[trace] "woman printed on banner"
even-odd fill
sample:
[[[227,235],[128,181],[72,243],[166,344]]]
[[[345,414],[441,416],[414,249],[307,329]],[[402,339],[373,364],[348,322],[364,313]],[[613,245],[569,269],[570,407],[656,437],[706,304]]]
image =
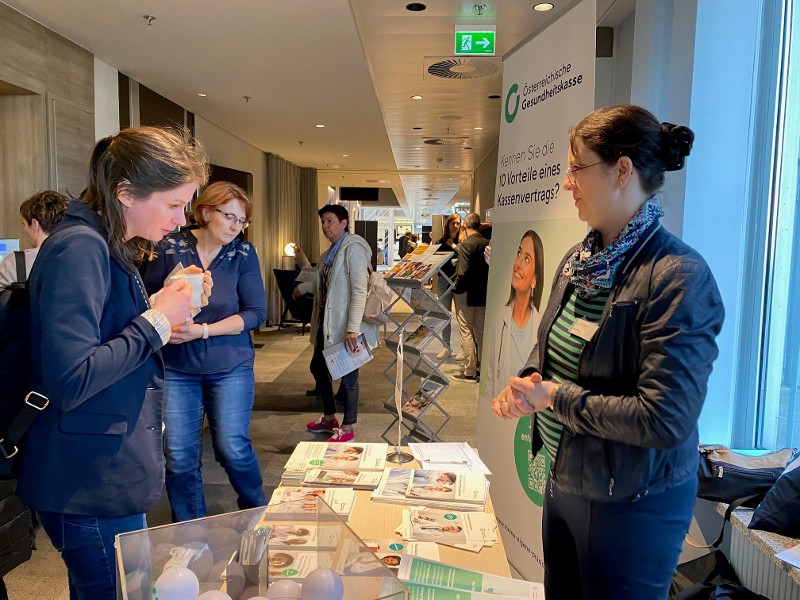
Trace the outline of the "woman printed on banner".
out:
[[[512,267],[509,298],[505,305],[498,311],[485,355],[490,362],[484,370],[484,380],[483,397],[491,400],[507,385],[509,377],[518,373],[526,362],[532,350],[537,348],[536,337],[540,321],[540,306],[544,284],[544,250],[542,240],[534,230],[528,230],[521,237]]]
[[[725,308],[711,271],[701,255],[661,226],[662,209],[657,195],[667,172],[681,169],[695,139],[690,128],[658,122],[652,114],[638,106],[618,106],[592,111],[571,131],[564,189],[571,193],[580,218],[591,227],[587,237],[563,257],[539,327],[538,350],[493,401],[492,410],[504,420],[532,414],[533,453],[544,447],[552,462],[543,508],[543,539],[547,598],[648,600],[666,598],[694,509],[697,489],[698,421],[718,347],[715,340],[722,326]]]

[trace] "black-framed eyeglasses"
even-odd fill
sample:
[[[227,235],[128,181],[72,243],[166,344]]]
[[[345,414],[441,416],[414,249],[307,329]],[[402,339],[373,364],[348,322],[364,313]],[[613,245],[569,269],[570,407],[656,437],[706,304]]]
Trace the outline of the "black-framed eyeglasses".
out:
[[[600,161],[588,165],[580,166],[574,166],[570,168],[566,171],[568,179],[572,185],[576,185],[576,180],[575,176],[578,171],[601,164],[605,164],[605,161]]]
[[[231,225],[236,224],[244,230],[250,225],[250,221],[246,219],[241,218],[237,218],[236,214],[225,212],[217,208],[213,209],[219,213],[223,215],[224,219]]]

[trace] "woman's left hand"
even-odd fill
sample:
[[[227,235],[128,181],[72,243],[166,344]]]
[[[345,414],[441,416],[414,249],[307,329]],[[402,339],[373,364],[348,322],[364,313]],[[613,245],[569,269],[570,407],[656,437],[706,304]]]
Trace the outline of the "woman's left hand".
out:
[[[172,328],[169,343],[172,344],[179,344],[201,338],[203,334],[203,328],[202,324],[195,324],[193,320],[189,319],[183,323]]]
[[[531,414],[534,412],[522,393],[508,385],[492,401],[491,410],[499,417],[503,419],[508,420]],[[520,379],[512,377],[511,379]]]

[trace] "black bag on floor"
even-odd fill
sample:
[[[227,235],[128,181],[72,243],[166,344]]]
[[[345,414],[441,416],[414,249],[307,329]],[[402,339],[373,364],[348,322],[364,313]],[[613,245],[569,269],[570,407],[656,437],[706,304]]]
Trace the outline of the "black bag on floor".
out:
[[[673,577],[668,599],[673,600],[770,600],[762,596],[754,593],[741,585],[735,572],[722,551],[715,550],[707,554],[677,566],[677,572]]]

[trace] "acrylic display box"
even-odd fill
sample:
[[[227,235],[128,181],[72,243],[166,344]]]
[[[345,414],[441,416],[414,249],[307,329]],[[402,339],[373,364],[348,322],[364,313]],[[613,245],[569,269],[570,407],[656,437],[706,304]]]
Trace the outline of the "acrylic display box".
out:
[[[320,497],[309,494],[305,499],[117,535],[118,598],[129,600],[237,600],[262,599],[271,584],[278,584],[281,589],[299,589],[292,582],[306,585],[306,596],[315,600],[327,600],[337,598],[365,600],[397,600],[410,598],[408,590],[384,564]],[[335,592],[337,584],[328,573],[317,572],[305,580],[317,567],[326,567],[339,575],[344,595],[325,595],[325,587]],[[280,594],[279,598],[301,598],[299,591],[295,595]],[[312,587],[317,588],[317,594],[310,594]]]

